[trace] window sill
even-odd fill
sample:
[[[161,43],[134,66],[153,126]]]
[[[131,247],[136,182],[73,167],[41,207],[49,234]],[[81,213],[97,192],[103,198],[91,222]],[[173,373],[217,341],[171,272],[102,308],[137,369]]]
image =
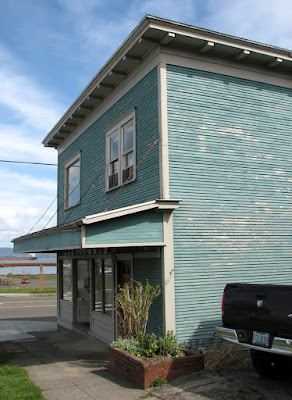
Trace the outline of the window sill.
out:
[[[106,189],[105,192],[106,193],[113,191],[117,189],[118,189],[123,186],[123,184],[121,184],[119,185],[109,189]],[[133,179],[126,183],[124,185],[125,186],[131,183],[136,181],[136,178]]]
[[[66,211],[74,208],[75,207],[80,205],[81,204],[80,200],[79,202],[71,206],[66,206],[64,207],[64,211]]]

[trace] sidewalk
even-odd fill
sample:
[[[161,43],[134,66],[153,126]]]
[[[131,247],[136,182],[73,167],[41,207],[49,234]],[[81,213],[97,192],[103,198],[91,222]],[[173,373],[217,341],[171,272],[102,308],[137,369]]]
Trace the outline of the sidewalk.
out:
[[[61,329],[53,332],[36,332],[30,333],[33,337],[0,343],[0,349],[6,349],[14,354],[9,364],[15,364],[26,368],[33,382],[44,390],[44,397],[49,400],[116,400],[135,400],[148,394],[127,382],[112,375],[108,372],[107,366],[108,362],[107,345],[99,341],[91,339],[76,332]]]

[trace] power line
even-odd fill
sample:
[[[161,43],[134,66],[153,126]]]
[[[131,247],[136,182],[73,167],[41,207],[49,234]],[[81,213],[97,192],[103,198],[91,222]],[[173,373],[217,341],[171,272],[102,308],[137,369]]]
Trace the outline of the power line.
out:
[[[4,160],[0,159],[0,162],[7,163],[25,164],[38,165],[52,166],[56,166],[59,164],[47,163],[36,162],[22,161],[6,160]]]
[[[54,200],[51,203],[46,210],[38,220],[29,231],[27,234],[29,234],[34,228],[41,220],[45,215],[52,205],[57,199],[57,195]]]

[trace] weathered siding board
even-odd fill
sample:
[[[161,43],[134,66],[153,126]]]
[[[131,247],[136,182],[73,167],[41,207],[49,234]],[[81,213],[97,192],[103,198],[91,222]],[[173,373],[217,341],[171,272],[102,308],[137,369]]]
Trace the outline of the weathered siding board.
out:
[[[75,220],[82,217],[104,211],[107,206],[116,193],[117,189],[105,193],[105,158],[106,152],[105,137],[107,128],[134,106],[136,110],[136,162],[138,163],[159,135],[158,122],[158,102],[157,69],[155,68],[96,121],[63,152],[59,155],[58,194],[58,224]],[[157,144],[143,162],[136,173],[136,181],[125,186],[113,203],[110,209],[114,209],[159,198],[159,145]],[[80,204],[65,211],[63,206],[64,200],[64,165],[77,152],[81,152],[81,197],[87,192]]]
[[[150,285],[162,285],[162,275],[161,258],[134,258],[134,268],[133,279],[136,281],[141,281],[144,285],[148,278]],[[157,298],[155,299],[150,309],[149,318],[147,329],[148,334],[153,332],[158,335],[163,335],[163,315],[162,298],[162,294]]]
[[[225,283],[238,281],[292,284],[292,238],[291,234],[292,218],[292,134],[292,90],[206,72],[172,66],[168,66],[167,78],[168,86],[168,115],[170,182],[170,193],[172,198],[181,198],[180,207],[174,211],[174,235],[176,314],[177,334],[181,340],[188,340],[194,345],[200,346],[212,339],[216,324],[221,323],[221,297]]]
[[[85,244],[87,245],[116,244],[128,243],[130,247],[131,243],[148,243],[163,242],[163,229],[162,222],[163,214],[153,211],[144,212],[135,214],[86,226],[85,235]]]

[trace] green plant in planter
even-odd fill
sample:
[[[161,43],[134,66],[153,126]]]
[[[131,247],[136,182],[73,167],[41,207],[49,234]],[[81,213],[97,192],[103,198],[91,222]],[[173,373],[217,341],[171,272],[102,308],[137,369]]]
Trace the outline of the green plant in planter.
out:
[[[138,340],[124,338],[124,339],[121,338],[116,341],[112,342],[111,346],[114,348],[119,348],[119,349],[127,351],[132,354],[136,355],[140,355],[141,351],[140,342],[139,344]]]
[[[144,334],[140,332],[137,339],[120,338],[112,343],[112,347],[121,349],[126,351],[137,356],[144,357],[154,357],[158,358],[165,357],[181,357],[185,355],[183,349],[182,345],[178,343],[176,336],[174,335],[172,331],[168,331],[166,337],[156,337],[155,333],[149,334]]]
[[[145,333],[149,316],[149,309],[155,298],[159,296],[161,292],[161,289],[159,285],[154,286],[150,285],[148,279],[144,288],[141,282],[131,283],[127,283],[122,287],[120,287],[116,298],[116,309],[118,317],[119,330],[122,338],[137,338],[140,331],[145,334]]]
[[[182,345],[178,342],[177,338],[173,333],[172,331],[168,331],[166,336],[164,337],[160,337],[158,340],[158,345],[160,352],[161,356],[174,357],[181,357],[185,355],[183,349]]]
[[[159,347],[157,338],[155,334],[154,333],[146,335],[140,332],[138,336],[138,340],[140,347],[142,355],[142,356],[149,357],[153,357],[159,354]]]

